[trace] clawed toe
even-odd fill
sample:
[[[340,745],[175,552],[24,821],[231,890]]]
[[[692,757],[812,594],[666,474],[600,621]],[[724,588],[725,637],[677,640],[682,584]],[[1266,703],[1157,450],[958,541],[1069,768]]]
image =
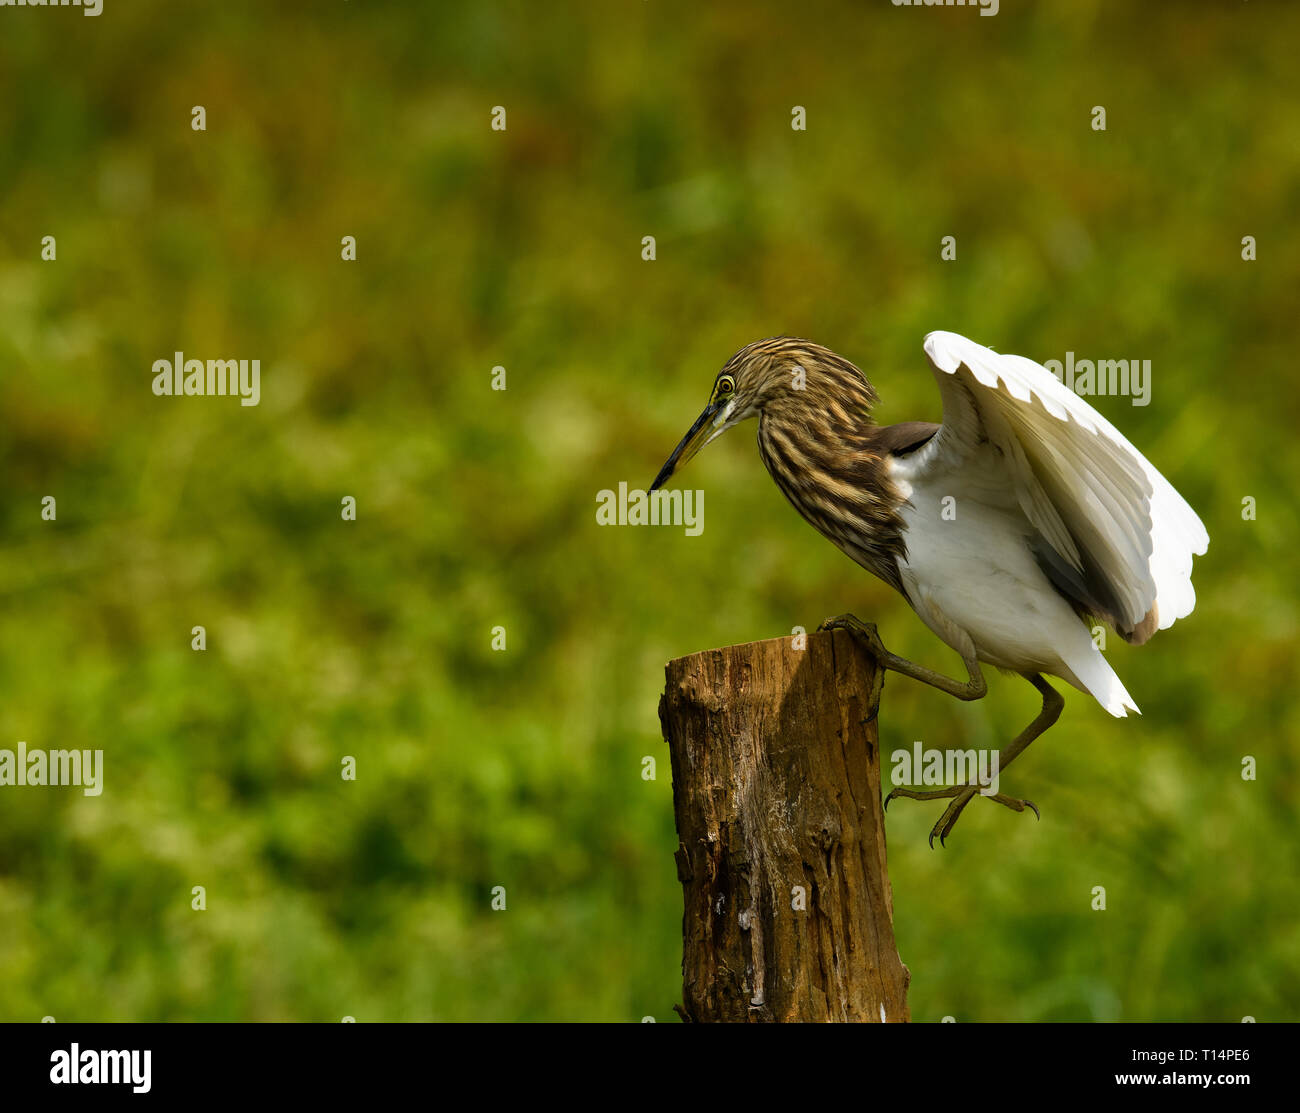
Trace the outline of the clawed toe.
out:
[[[887,812],[890,801],[896,796],[914,800],[952,799],[950,803],[932,829],[929,835],[929,845],[933,849],[934,839],[939,838],[941,847],[946,845],[946,840],[966,806],[978,795],[984,795],[976,785],[959,785],[933,790],[920,791],[907,788],[894,788],[884,799],[884,808]],[[1040,821],[1041,815],[1036,805],[1030,800],[1011,797],[1000,793],[985,797],[1018,813],[1030,809]]]
[[[841,629],[846,631],[863,644],[877,661],[883,663],[891,658],[881,641],[875,624],[864,622],[851,614],[844,614],[824,620],[818,627],[819,632]]]
[[[917,800],[926,800],[955,797],[963,791],[965,786],[956,786],[947,788],[929,791],[919,791],[904,787],[895,787],[884,800],[884,808],[887,812],[890,801],[896,796]]]
[[[1033,812],[1037,819],[1041,820],[1041,815],[1036,805],[1030,800],[1010,797],[1002,794],[996,794],[988,798],[995,802],[1007,807],[1016,812],[1022,812],[1027,808]]]
[[[843,614],[825,619],[817,628],[819,632],[837,629],[843,629],[853,633],[868,633],[872,636],[876,636],[876,627],[874,623],[866,623],[851,614]]]

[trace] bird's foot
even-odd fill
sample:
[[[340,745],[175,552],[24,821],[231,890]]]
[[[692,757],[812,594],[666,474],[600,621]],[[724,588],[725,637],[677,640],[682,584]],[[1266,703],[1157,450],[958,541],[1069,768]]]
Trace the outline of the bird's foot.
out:
[[[974,656],[963,659],[969,675],[968,682],[962,683],[888,651],[881,641],[874,623],[864,622],[850,613],[825,620],[818,628],[819,632],[844,628],[870,653],[881,671],[893,671],[934,687],[963,700],[980,699],[986,694],[987,686]]]
[[[892,655],[886,650],[881,641],[875,624],[864,622],[851,614],[844,614],[824,620],[817,628],[819,632],[840,629],[846,630],[861,642],[877,660],[882,662]]]
[[[929,800],[951,797],[952,801],[931,830],[928,843],[932,849],[937,836],[942,846],[965,807],[977,795],[984,795],[978,785],[960,785],[934,790],[920,791],[907,788],[894,788],[883,801],[886,811],[890,802],[895,796],[918,800]],[[999,793],[986,796],[992,801],[1007,807],[1016,812],[1022,812],[1027,808],[1033,811],[1037,818],[1041,818],[1039,811],[1032,801],[1012,797]]]

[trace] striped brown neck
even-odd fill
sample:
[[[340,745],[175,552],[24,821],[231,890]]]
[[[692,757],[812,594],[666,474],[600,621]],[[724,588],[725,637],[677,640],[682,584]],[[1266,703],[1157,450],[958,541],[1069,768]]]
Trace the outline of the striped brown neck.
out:
[[[852,559],[903,594],[897,560],[907,554],[899,508],[903,499],[885,471],[889,450],[881,431],[866,415],[869,387],[851,389],[828,402],[816,400],[811,389],[769,401],[760,416],[758,435],[759,451],[771,476],[793,506],[814,527]]]

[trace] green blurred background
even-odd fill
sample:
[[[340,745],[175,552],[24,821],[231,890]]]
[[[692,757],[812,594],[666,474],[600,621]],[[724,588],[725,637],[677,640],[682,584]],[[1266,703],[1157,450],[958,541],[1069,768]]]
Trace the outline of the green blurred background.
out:
[[[0,789],[0,1020],[669,1020],[680,995],[680,917],[669,769],[655,708],[668,657],[780,634],[848,609],[877,621],[890,648],[953,673],[960,665],[895,596],[805,526],[764,473],[749,429],[712,445],[679,481],[707,492],[704,533],[597,526],[596,491],[647,484],[703,403],[717,367],[742,343],[778,332],[809,336],[859,363],[883,394],[880,421],[939,418],[938,395],[919,348],[938,327],[1032,358],[1151,358],[1152,404],[1094,400],[1199,509],[1213,540],[1196,567],[1197,612],[1140,651],[1113,642],[1108,654],[1145,715],[1119,722],[1072,690],[1061,722],[1003,782],[1041,805],[1043,821],[974,806],[942,853],[926,848],[937,805],[895,806],[887,821],[899,943],[916,1020],[1298,1019],[1300,1000],[1300,880],[1297,876],[1296,331],[1300,193],[1300,10],[1282,3],[1004,3],[998,16],[870,3],[726,4],[617,0],[583,3],[105,3],[99,19],[71,10],[0,10],[0,747],[104,749],[105,791]],[[997,747],[1033,716],[1036,696],[1020,680],[994,678],[988,700],[967,706],[896,677],[885,689],[882,744]],[[153,396],[150,364],[175,352],[262,360],[262,404]],[[1258,237],[1258,262],[1241,261],[1242,236]],[[340,261],[342,236],[358,238],[357,262]],[[57,263],[39,260],[44,235],[57,237]],[[58,522],[40,520],[43,496],[57,497]],[[191,131],[191,106],[206,107],[208,131]],[[358,521],[341,521],[342,496],[358,499]]]

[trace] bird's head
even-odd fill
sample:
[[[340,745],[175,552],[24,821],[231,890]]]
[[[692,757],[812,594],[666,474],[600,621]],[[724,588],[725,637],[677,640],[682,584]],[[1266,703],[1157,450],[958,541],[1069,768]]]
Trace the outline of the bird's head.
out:
[[[845,421],[865,419],[876,394],[856,366],[812,341],[783,336],[752,342],[732,356],[717,375],[707,405],[670,456],[650,488],[656,491],[708,443],[739,422],[758,416],[779,413],[797,421],[842,416]]]

